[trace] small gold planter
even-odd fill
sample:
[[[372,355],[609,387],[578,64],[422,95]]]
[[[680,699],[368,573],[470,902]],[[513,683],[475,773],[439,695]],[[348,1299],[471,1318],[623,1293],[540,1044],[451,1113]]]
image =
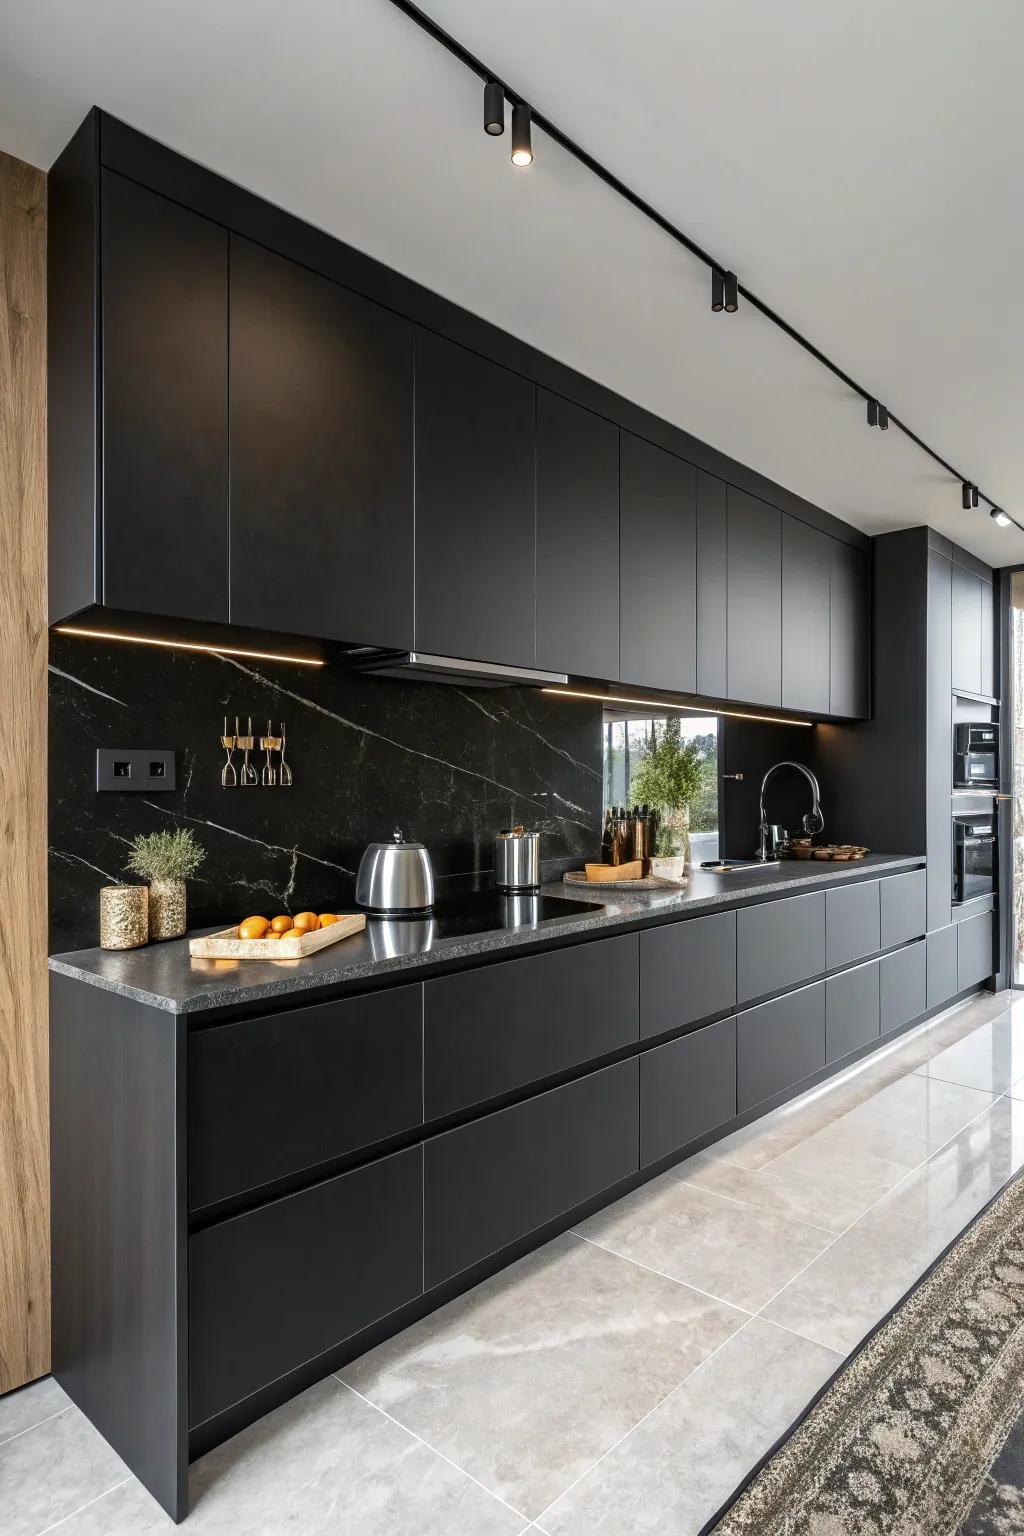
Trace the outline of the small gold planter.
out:
[[[107,950],[121,950],[144,946],[149,937],[149,889],[143,885],[104,886],[100,891],[100,946]]]
[[[149,935],[152,940],[166,940],[183,936],[186,931],[186,882],[182,879],[152,879],[149,886]]]

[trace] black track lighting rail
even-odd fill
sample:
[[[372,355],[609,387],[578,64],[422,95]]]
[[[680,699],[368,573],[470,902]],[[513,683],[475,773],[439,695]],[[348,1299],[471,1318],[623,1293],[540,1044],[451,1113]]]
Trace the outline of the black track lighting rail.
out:
[[[735,279],[727,265],[718,260],[587,151],[417,5],[408,0],[388,1],[487,85],[497,85],[513,108],[528,107],[532,123],[657,227],[711,270],[717,299],[717,279]],[[867,404],[877,403],[877,398],[773,308],[742,283],[735,284],[740,296]],[[969,479],[891,410],[886,410],[887,423],[898,430],[956,481],[963,483]],[[1001,510],[992,498],[970,482],[976,494],[994,510]],[[1024,532],[1022,526],[1011,518],[1014,526]]]

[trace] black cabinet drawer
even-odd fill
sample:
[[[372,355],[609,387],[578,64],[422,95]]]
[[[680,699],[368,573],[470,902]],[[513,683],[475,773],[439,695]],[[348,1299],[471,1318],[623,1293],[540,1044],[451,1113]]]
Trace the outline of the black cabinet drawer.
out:
[[[418,1296],[422,1289],[422,1148],[414,1147],[197,1232],[190,1240],[189,1309],[189,1421],[193,1427]]]
[[[922,940],[881,958],[879,970],[880,1026],[882,1035],[897,1028],[924,1013],[926,1009],[926,943]]]
[[[880,947],[880,916],[879,881],[869,881],[826,891],[826,969],[831,970],[877,953]]]
[[[883,950],[922,936],[926,933],[927,877],[924,868],[882,879],[880,884],[881,944]]]
[[[640,1060],[640,1166],[646,1166],[675,1151],[736,1116],[736,1019],[727,1018],[644,1053]]]
[[[194,1209],[348,1153],[422,1123],[422,992],[414,985],[196,1031],[188,1040],[190,1206]]]
[[[932,1009],[955,996],[958,990],[958,969],[957,936],[958,925],[954,923],[928,934],[926,944],[927,981],[926,986],[927,1008]]]
[[[762,1101],[794,1085],[825,1066],[825,983],[819,982],[743,1012],[737,1017],[737,1109],[741,1113]]]
[[[638,935],[631,934],[481,968],[428,982],[425,988],[424,1087],[425,1118],[430,1121],[602,1057],[638,1041]]]
[[[877,1039],[880,1032],[879,970],[877,961],[871,961],[829,978],[826,982],[826,1061],[831,1063]]]
[[[669,924],[640,934],[640,1039],[647,1039],[732,1008],[736,1001],[736,913],[723,913]]]
[[[956,925],[957,933],[957,991],[977,984],[991,976],[995,970],[994,950],[995,914],[987,911],[976,916],[965,919]]]
[[[792,986],[825,970],[825,893],[820,892],[780,900],[740,910],[737,915],[737,996],[740,1003]]]
[[[507,1246],[639,1169],[639,1063],[635,1057],[431,1139],[425,1146],[425,1285],[427,1289]]]

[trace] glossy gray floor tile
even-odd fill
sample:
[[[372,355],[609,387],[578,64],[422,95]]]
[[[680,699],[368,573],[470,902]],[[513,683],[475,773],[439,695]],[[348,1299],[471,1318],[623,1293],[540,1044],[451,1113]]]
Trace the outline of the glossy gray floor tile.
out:
[[[64,1410],[70,1406],[70,1400],[53,1378],[48,1376],[17,1390],[0,1396],[0,1444]]]
[[[665,1174],[586,1220],[577,1229],[581,1235],[615,1253],[754,1313],[832,1241],[831,1234],[779,1213],[736,1202]]]
[[[917,1069],[918,1075],[997,1093],[1013,1092],[1019,1084],[1024,1092],[1024,1021],[1018,1012],[1017,1022],[1009,1014],[982,1025],[969,1035],[948,1046]]]
[[[816,1133],[797,1146],[785,1152],[766,1166],[776,1176],[805,1183],[820,1190],[836,1194],[859,1205],[861,1215],[905,1177],[909,1170],[905,1165],[892,1162],[829,1140],[827,1133]],[[927,1152],[926,1147],[922,1152],[922,1161]]]
[[[743,1313],[571,1235],[566,1234],[345,1368],[341,1377],[524,1514],[535,1517],[745,1321]]]
[[[770,1164],[761,1171],[749,1170],[718,1158],[713,1147],[668,1170],[671,1176],[739,1203],[799,1220],[836,1236],[859,1218],[865,1208],[861,1202],[848,1199],[839,1193],[776,1176]]]
[[[884,1128],[896,1128],[906,1136],[919,1138],[927,1142],[929,1150],[936,1150],[990,1105],[996,1095],[989,1091],[923,1076],[916,1072],[902,1077],[887,1086],[850,1112],[849,1119],[855,1122],[876,1124]]]
[[[0,1445],[0,1536],[37,1536],[89,1501],[109,1491],[130,1475],[128,1469],[76,1407],[70,1406]]]
[[[841,1356],[756,1318],[728,1341],[538,1519],[538,1526],[549,1536],[694,1536],[756,1463],[787,1430],[842,1362]]]
[[[193,1509],[184,1530],[199,1536],[445,1536],[518,1536],[529,1524],[437,1454],[330,1376],[201,1460],[191,1471]],[[59,1527],[63,1536],[153,1536],[178,1530],[135,1479],[87,1507]]]

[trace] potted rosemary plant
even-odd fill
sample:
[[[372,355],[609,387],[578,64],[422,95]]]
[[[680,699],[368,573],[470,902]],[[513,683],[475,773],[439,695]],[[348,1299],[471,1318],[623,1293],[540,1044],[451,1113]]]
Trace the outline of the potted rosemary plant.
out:
[[[205,852],[189,829],[177,829],[137,836],[133,841],[126,868],[146,879],[149,887],[149,937],[156,940],[180,937],[186,932],[187,919],[186,880],[195,873],[205,858]]]
[[[691,872],[690,807],[701,789],[704,754],[699,744],[682,740],[679,717],[668,718],[659,738],[656,724],[652,720],[650,741],[630,780],[630,797],[655,808],[656,822],[651,874],[677,883],[685,881]]]

